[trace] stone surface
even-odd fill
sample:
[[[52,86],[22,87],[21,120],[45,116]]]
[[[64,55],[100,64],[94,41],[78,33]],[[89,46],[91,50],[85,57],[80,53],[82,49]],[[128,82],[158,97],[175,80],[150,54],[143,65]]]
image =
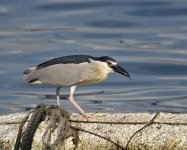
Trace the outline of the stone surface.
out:
[[[160,113],[155,120],[155,122],[160,122],[163,124],[155,124],[151,125],[135,135],[130,144],[130,149],[176,149],[185,150],[187,149],[187,114],[178,114],[164,113]],[[116,124],[94,123],[73,123],[70,124],[81,128],[98,134],[111,139],[120,144],[124,148],[131,135],[146,124]],[[19,124],[3,124],[9,122],[18,122],[22,120],[26,113],[15,113],[17,114],[12,114],[0,116],[0,149],[8,150],[13,148],[16,138],[18,130]],[[155,114],[145,113],[116,113],[112,114],[104,113],[99,113],[94,115],[94,118],[87,119],[88,121],[113,122],[147,122],[151,120]],[[91,149],[89,150],[102,149],[117,149],[114,145],[107,141],[91,134],[79,131],[79,140],[78,149],[84,150]],[[45,128],[48,121],[43,121],[39,127],[36,133],[34,138],[33,149],[40,150],[42,145],[41,139]],[[74,147],[71,136],[70,138],[66,140],[66,148],[71,149]],[[86,121],[86,119],[77,114],[72,114],[71,117],[72,120],[81,120]],[[186,124],[176,125],[175,124],[171,125],[165,124],[166,122],[169,123],[186,123]]]

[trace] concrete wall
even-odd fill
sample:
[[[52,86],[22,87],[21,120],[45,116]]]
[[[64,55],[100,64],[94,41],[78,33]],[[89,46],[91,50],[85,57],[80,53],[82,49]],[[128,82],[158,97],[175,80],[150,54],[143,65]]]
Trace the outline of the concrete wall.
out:
[[[176,149],[185,150],[187,149],[187,114],[180,114],[160,113],[155,119],[155,124],[149,126],[143,130],[136,134],[130,143],[130,149],[153,149],[157,150],[164,149],[172,150]],[[111,114],[99,113],[94,115],[96,117],[88,119],[88,121],[109,122],[117,122],[118,124],[97,123],[75,122],[71,122],[71,125],[88,131],[93,132],[108,138],[113,141],[117,143],[125,148],[127,142],[132,135],[139,129],[145,125],[140,122],[147,122],[152,119],[155,114],[143,113],[121,113]],[[15,113],[17,114],[12,114],[0,116],[0,150],[9,150],[13,148],[16,138],[18,130],[19,124],[11,124],[11,122],[18,122],[22,120],[26,113]],[[96,136],[79,130],[78,134],[79,138],[78,145],[78,149],[84,150],[107,149],[111,150],[116,149],[116,146],[111,143],[110,142]],[[42,149],[42,136],[46,127],[48,123],[45,119],[41,124],[35,134],[34,141],[32,149],[37,150]],[[75,146],[72,141],[73,137],[69,137],[65,142],[65,148],[72,150]],[[86,119],[77,114],[72,114],[71,117],[72,120],[80,120],[87,121]],[[128,124],[120,124],[119,122],[124,123]],[[59,149],[64,149],[62,148],[56,148]],[[133,122],[132,124],[128,122]],[[52,136],[56,136],[55,134]]]

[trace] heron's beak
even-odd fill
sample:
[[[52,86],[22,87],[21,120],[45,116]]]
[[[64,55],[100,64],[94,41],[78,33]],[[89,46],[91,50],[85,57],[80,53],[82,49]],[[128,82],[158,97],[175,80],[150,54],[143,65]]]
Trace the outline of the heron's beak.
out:
[[[121,74],[127,77],[131,80],[130,74],[124,69],[120,66],[118,65],[114,65],[116,66],[112,66],[112,69],[116,72]]]

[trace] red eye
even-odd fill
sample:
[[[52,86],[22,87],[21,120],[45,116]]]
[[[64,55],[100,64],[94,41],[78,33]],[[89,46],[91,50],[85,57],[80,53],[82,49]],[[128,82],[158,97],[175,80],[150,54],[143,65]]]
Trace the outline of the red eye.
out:
[[[111,66],[112,64],[113,63],[109,60],[108,60],[105,62],[109,65],[107,66]]]

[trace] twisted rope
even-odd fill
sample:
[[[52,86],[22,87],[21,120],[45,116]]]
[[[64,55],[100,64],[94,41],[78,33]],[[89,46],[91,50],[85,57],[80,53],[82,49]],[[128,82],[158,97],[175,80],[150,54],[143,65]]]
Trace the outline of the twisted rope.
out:
[[[49,124],[46,129],[44,135],[43,133],[42,141],[45,149],[49,150],[54,148],[57,145],[61,145],[62,147],[64,139],[68,137],[69,125],[69,113],[60,107],[59,106],[51,105],[39,104],[33,112],[29,120],[30,112],[24,118],[21,123],[19,127],[19,131],[17,137],[16,142],[14,146],[14,150],[20,150],[18,149],[25,150],[31,150],[32,146],[33,138],[36,131],[41,122],[47,118],[47,121],[49,121]],[[58,134],[56,139],[53,144],[49,143],[51,142],[51,135],[55,130],[55,129],[59,130],[57,132]],[[22,132],[24,126],[26,122],[28,122],[25,129],[23,133]]]
[[[42,104],[38,106],[34,112],[29,120],[29,121],[25,130],[22,136],[22,139],[21,150],[30,150],[31,148],[34,135],[39,125],[45,118],[45,105],[42,105]]]

